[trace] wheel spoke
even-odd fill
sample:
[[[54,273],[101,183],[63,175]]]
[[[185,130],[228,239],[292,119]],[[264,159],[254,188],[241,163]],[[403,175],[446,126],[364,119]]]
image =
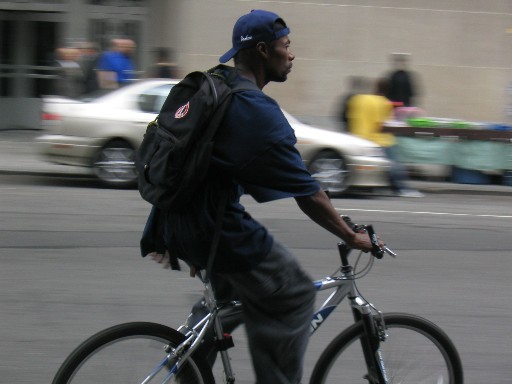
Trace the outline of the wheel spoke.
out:
[[[94,163],[93,168],[96,175],[100,180],[110,184],[127,184],[132,183],[136,178],[135,159],[135,151],[130,148],[126,148],[106,147],[98,154],[97,159]]]
[[[345,166],[344,161],[338,156],[334,154],[324,154],[326,155],[321,155],[312,162],[309,168],[311,174],[319,183],[323,189],[333,193],[340,193],[346,190],[347,186],[347,178],[349,173]]]

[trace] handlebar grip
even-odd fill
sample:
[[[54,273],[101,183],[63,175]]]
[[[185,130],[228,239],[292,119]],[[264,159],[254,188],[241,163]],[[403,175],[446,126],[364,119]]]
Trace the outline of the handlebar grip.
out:
[[[359,233],[368,233],[370,240],[372,244],[372,250],[371,252],[376,258],[381,259],[384,255],[386,253],[393,257],[397,256],[395,252],[386,246],[384,248],[380,248],[378,240],[372,225],[362,225],[356,224],[352,221],[350,217],[345,215],[340,215],[343,220],[354,232]]]
[[[372,245],[372,249],[371,253],[378,259],[381,259],[384,255],[384,250],[380,248],[377,237],[372,225],[367,225],[366,228],[367,231]]]
[[[349,216],[341,215],[343,216],[341,216],[343,220],[354,232],[359,233],[365,230],[364,226],[359,225],[354,223]]]
[[[355,232],[356,224],[354,224],[349,216],[341,215],[341,217],[346,224]]]

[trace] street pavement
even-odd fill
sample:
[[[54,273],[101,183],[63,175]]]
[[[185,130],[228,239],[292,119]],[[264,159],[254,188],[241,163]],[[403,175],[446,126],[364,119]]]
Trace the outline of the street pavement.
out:
[[[0,175],[26,175],[56,177],[90,177],[92,174],[90,169],[82,167],[68,166],[53,164],[45,161],[38,153],[34,138],[43,133],[38,130],[10,129],[12,130],[0,130]],[[435,181],[425,178],[411,180],[408,184],[426,194],[436,193],[455,194],[502,195],[508,195],[512,196],[512,186],[497,184],[471,184],[455,183],[443,181]]]

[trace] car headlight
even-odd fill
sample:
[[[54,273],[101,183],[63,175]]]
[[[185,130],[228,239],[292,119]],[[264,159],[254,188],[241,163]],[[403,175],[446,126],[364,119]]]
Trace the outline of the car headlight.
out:
[[[373,157],[384,157],[386,156],[383,148],[381,147],[365,147],[364,150],[361,151],[360,155],[364,156]]]

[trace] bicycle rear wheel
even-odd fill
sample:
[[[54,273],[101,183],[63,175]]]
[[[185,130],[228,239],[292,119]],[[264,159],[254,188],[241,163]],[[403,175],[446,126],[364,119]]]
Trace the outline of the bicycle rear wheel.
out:
[[[454,345],[445,333],[433,323],[418,316],[406,314],[385,314],[384,318],[386,326],[387,339],[380,343],[380,350],[389,384],[463,384],[463,373],[462,364],[458,353]],[[329,384],[333,383],[364,384],[372,383],[367,376],[368,371],[362,350],[360,340],[364,334],[362,322],[358,322],[345,330],[332,341],[320,357],[313,371],[310,384]]]
[[[174,347],[184,340],[184,335],[173,329],[159,324],[142,322],[117,325],[100,332],[92,336],[75,349],[63,363],[53,380],[53,384],[89,384],[142,383],[166,356],[165,348],[168,344]],[[210,368],[204,359],[199,356],[192,356],[185,362],[176,379],[170,383],[211,384],[215,382]],[[149,383],[162,383],[169,371],[165,366]]]

